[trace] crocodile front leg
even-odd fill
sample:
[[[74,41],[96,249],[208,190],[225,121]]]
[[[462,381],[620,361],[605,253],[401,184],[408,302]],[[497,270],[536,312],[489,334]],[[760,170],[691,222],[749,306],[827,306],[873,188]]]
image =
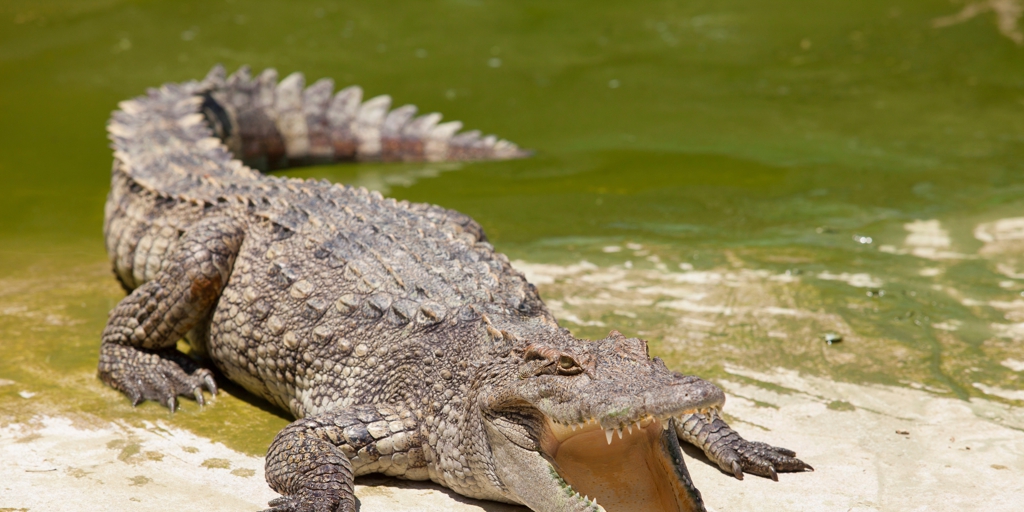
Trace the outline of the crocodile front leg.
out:
[[[186,333],[207,317],[226,283],[243,238],[243,230],[230,219],[214,218],[198,223],[182,236],[161,272],[152,280],[135,289],[114,308],[103,332],[98,371],[100,378],[109,385],[128,395],[134,406],[145,399],[156,400],[174,411],[178,395],[193,396],[199,403],[203,404],[202,387],[216,394],[216,387],[212,373],[176,350],[174,346]]]
[[[676,431],[679,438],[696,446],[704,451],[708,458],[717,464],[725,471],[742,480],[744,472],[766,477],[778,481],[777,472],[795,472],[813,470],[811,466],[796,458],[793,451],[759,442],[746,441],[722,419],[715,410],[711,410],[707,415],[696,413],[676,422]]]
[[[355,512],[354,477],[362,474],[379,473],[422,481],[428,477],[423,449],[423,439],[417,431],[417,423],[411,413],[386,405],[363,405],[295,421],[279,433],[269,448],[266,461],[266,476],[268,484],[283,496],[270,502],[271,508],[263,512]]]

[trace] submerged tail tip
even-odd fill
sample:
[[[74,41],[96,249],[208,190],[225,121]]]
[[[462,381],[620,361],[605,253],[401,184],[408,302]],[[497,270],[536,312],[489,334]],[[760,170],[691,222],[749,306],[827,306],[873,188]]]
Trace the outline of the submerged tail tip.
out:
[[[534,150],[522,148],[514,143],[507,140],[498,140],[493,146],[492,150],[495,158],[500,159],[521,159],[533,157],[536,154]]]
[[[535,150],[522,148],[516,146],[507,152],[507,156],[503,156],[504,159],[522,159],[531,158],[535,156],[537,152]]]

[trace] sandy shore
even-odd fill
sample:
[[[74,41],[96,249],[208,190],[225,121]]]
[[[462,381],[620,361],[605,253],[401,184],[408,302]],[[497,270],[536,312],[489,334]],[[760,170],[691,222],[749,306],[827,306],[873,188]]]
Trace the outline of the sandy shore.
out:
[[[751,438],[791,448],[817,469],[812,473],[781,475],[780,482],[749,476],[742,482],[729,477],[700,457],[686,459],[694,480],[711,511],[785,510],[792,511],[958,511],[965,510],[1016,511],[1024,494],[1024,410],[976,398],[969,402],[937,397],[923,390],[837,383],[781,370],[767,374],[729,367],[733,380],[719,381],[730,397],[726,410],[737,428]],[[87,511],[100,510],[159,511],[183,509],[254,512],[276,495],[264,483],[262,458],[247,456],[173,426],[173,420],[139,428],[120,424],[96,424],[80,418],[40,417],[28,423],[0,427],[0,511]],[[465,499],[432,485],[368,477],[360,481],[356,491],[363,511],[498,511],[518,508]]]

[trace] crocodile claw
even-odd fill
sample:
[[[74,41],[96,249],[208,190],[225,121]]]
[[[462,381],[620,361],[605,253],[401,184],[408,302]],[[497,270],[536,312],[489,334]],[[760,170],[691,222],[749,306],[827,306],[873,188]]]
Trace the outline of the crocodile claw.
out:
[[[736,479],[740,480],[744,479],[742,466],[740,464],[737,460],[731,460],[731,466],[732,472]]]
[[[778,472],[790,472],[813,471],[813,467],[796,458],[796,453],[791,450],[773,446],[760,442],[753,442],[742,439],[737,439],[721,454],[722,460],[719,465],[725,470],[732,473],[736,478],[742,480],[744,472],[772,479],[778,482]]]
[[[203,376],[203,385],[211,394],[211,396],[216,396],[218,391],[215,381],[212,374],[208,373]]]
[[[175,350],[153,351],[127,346],[105,343],[101,348],[99,375],[108,384],[126,394],[134,407],[146,400],[153,400],[165,405],[173,414],[179,407],[178,395],[192,397],[201,405],[207,403],[203,394],[204,388],[213,394],[217,392],[212,372]]]

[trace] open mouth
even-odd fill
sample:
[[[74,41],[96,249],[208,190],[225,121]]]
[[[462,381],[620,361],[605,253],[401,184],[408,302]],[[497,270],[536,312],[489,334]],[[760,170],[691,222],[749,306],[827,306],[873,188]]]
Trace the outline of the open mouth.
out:
[[[542,447],[561,478],[579,494],[596,503],[609,512],[641,511],[664,512],[695,512],[704,510],[699,492],[693,487],[683,461],[671,418],[646,417],[621,429],[604,429],[596,419],[581,424],[569,425],[547,420],[547,431]]]

